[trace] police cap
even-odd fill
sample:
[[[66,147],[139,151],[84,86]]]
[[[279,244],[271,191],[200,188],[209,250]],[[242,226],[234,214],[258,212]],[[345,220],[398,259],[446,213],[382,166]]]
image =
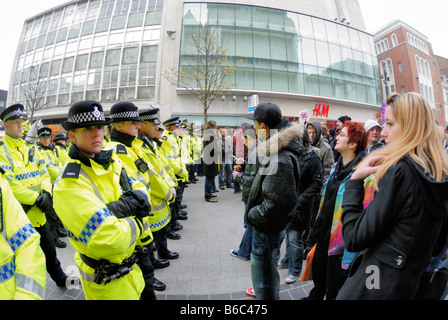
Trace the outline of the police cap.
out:
[[[139,112],[137,106],[131,102],[120,102],[114,105],[113,105],[110,111],[110,117],[112,121],[112,122],[131,121],[136,121],[143,122],[143,120],[139,118]]]
[[[163,122],[163,125],[166,127],[171,125],[180,126],[181,122],[179,121],[179,117],[173,117]]]
[[[42,128],[37,131],[39,139],[40,138],[43,137],[47,137],[51,136],[52,132],[51,128],[45,127]]]
[[[67,139],[65,135],[63,134],[57,134],[54,138],[53,140],[54,142],[62,140],[65,140],[66,142]]]
[[[152,122],[153,123],[159,125],[160,123],[159,119],[158,118],[158,113],[160,109],[158,108],[153,108],[155,109],[151,109],[143,111],[140,112],[140,118],[144,121]]]
[[[62,123],[63,128],[68,131],[78,128],[82,128],[87,127],[98,125],[106,125],[111,122],[105,118],[103,108],[99,102],[86,100],[88,101],[81,101],[74,104],[71,107],[68,114],[68,119]]]
[[[27,115],[22,104],[15,104],[9,107],[1,113],[0,117],[3,122],[6,122],[7,120],[26,119]]]

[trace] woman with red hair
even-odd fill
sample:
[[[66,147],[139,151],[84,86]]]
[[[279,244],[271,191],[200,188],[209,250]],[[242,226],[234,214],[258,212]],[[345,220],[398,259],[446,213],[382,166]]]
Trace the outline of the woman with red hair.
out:
[[[315,245],[312,263],[312,277],[315,287],[311,290],[309,300],[335,299],[347,276],[349,266],[356,253],[346,252],[342,236],[342,225],[341,221],[342,209],[342,201],[346,183],[353,173],[355,168],[363,158],[367,141],[366,132],[361,124],[347,120],[336,139],[335,149],[342,155],[333,167],[322,194],[319,211],[312,230],[307,240],[307,249],[311,249]],[[374,183],[368,177],[365,182],[365,190],[370,192],[365,197],[365,206],[373,199],[373,188],[368,187]]]

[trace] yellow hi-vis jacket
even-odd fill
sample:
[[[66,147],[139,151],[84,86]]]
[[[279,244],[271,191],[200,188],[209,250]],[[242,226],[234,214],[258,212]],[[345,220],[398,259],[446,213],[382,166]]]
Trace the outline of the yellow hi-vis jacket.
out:
[[[48,170],[45,162],[36,146],[29,146],[23,139],[14,139],[6,135],[0,143],[0,166],[5,172],[6,179],[9,183],[14,195],[21,205],[33,206],[26,214],[34,227],[42,227],[46,222],[46,218],[44,213],[34,205],[38,196],[45,190],[51,194],[52,192],[52,186]]]
[[[61,167],[65,166],[65,165],[68,161],[70,158],[68,154],[68,147],[63,146],[58,144],[56,144],[55,147],[55,151],[58,158],[61,164]]]
[[[20,204],[14,196],[8,183],[4,177],[0,174],[1,201],[0,216],[1,231],[0,244],[0,300],[43,300],[46,286],[46,272],[45,257],[40,245],[40,234],[35,230]]]
[[[56,212],[64,225],[68,230],[68,234],[71,245],[76,250],[75,259],[80,272],[81,282],[87,300],[134,300],[139,299],[145,285],[141,269],[136,265],[132,271],[123,277],[114,280],[107,284],[98,284],[94,283],[95,271],[81,260],[80,253],[94,260],[106,260],[112,263],[119,264],[130,257],[134,252],[138,239],[140,239],[142,226],[140,221],[133,216],[118,219],[105,205],[118,199],[124,193],[120,184],[120,180],[123,164],[119,158],[113,153],[111,162],[107,168],[90,159],[89,166],[78,160],[70,159],[55,184],[54,191],[54,207]],[[141,183],[129,176],[129,180],[132,189],[147,190]]]
[[[186,166],[189,165],[194,164],[194,162],[191,155],[191,143],[192,137],[187,133],[180,137],[180,138],[179,142],[181,151],[181,159],[182,163]]]
[[[202,142],[202,138],[201,137],[197,135],[193,135],[191,138],[191,156],[193,160],[194,163],[200,163],[201,155],[202,157],[202,149],[203,147]]]
[[[111,140],[104,148],[104,150],[114,150],[117,156],[122,162],[128,176],[139,181],[143,185],[148,196],[148,202],[151,203],[150,195],[151,189],[150,180],[150,176],[154,174],[155,170],[150,163],[144,162],[148,167],[148,171],[144,172],[139,171],[136,166],[136,162],[139,158],[144,161],[143,157],[145,157],[141,150],[143,142],[136,138],[133,140],[131,148],[119,142]],[[149,226],[149,217],[145,217],[143,220],[143,231],[142,235],[136,245],[148,246],[153,240],[153,236]]]
[[[165,171],[163,163],[159,155],[154,143],[145,137],[141,137],[144,141],[142,150],[145,155],[147,160],[151,163],[154,168],[155,172],[150,178],[151,190],[151,202],[153,217],[149,217],[150,227],[152,231],[158,231],[167,225],[171,218],[171,214],[169,206],[169,203],[174,201],[175,199],[174,195],[171,190],[175,185],[170,176]]]
[[[62,169],[62,165],[58,158],[56,153],[56,149],[51,147],[44,147],[42,144],[38,143],[37,146],[42,156],[46,163],[46,166],[49,172],[51,184],[54,185],[54,183],[58,177],[61,169]]]
[[[164,176],[165,180],[170,187],[177,187],[178,184],[175,173],[174,174],[174,169],[170,166],[168,158],[165,152],[162,148],[162,141],[157,139],[153,139],[154,144],[152,145],[154,146],[156,151],[163,166],[165,174]]]
[[[177,177],[177,180],[184,182],[188,181],[188,171],[186,170],[186,166],[182,162],[180,151],[178,135],[173,132],[165,130],[162,138],[160,141],[162,142],[161,147],[164,151],[167,158],[169,162],[170,167],[174,169],[174,173]]]

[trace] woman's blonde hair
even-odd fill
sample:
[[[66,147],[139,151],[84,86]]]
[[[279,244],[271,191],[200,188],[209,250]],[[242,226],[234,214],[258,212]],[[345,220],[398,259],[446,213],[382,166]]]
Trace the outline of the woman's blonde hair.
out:
[[[446,152],[443,148],[443,135],[436,123],[431,108],[425,99],[418,93],[411,92],[404,94],[393,94],[388,97],[387,104],[390,108],[401,130],[397,139],[385,147],[374,152],[368,156],[385,155],[386,157],[376,175],[376,182],[378,183],[390,167],[391,167],[406,156],[409,156],[427,172],[429,172],[437,181],[441,181],[444,175],[448,175],[448,157]]]

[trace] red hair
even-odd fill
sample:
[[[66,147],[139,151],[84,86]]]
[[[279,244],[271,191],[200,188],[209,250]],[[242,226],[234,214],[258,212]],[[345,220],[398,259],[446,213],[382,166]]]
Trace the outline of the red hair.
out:
[[[358,154],[361,150],[365,150],[365,149],[367,145],[367,135],[365,130],[363,126],[359,123],[351,121],[345,121],[343,127],[347,127],[348,143],[357,143],[357,148],[356,146],[355,153]]]

